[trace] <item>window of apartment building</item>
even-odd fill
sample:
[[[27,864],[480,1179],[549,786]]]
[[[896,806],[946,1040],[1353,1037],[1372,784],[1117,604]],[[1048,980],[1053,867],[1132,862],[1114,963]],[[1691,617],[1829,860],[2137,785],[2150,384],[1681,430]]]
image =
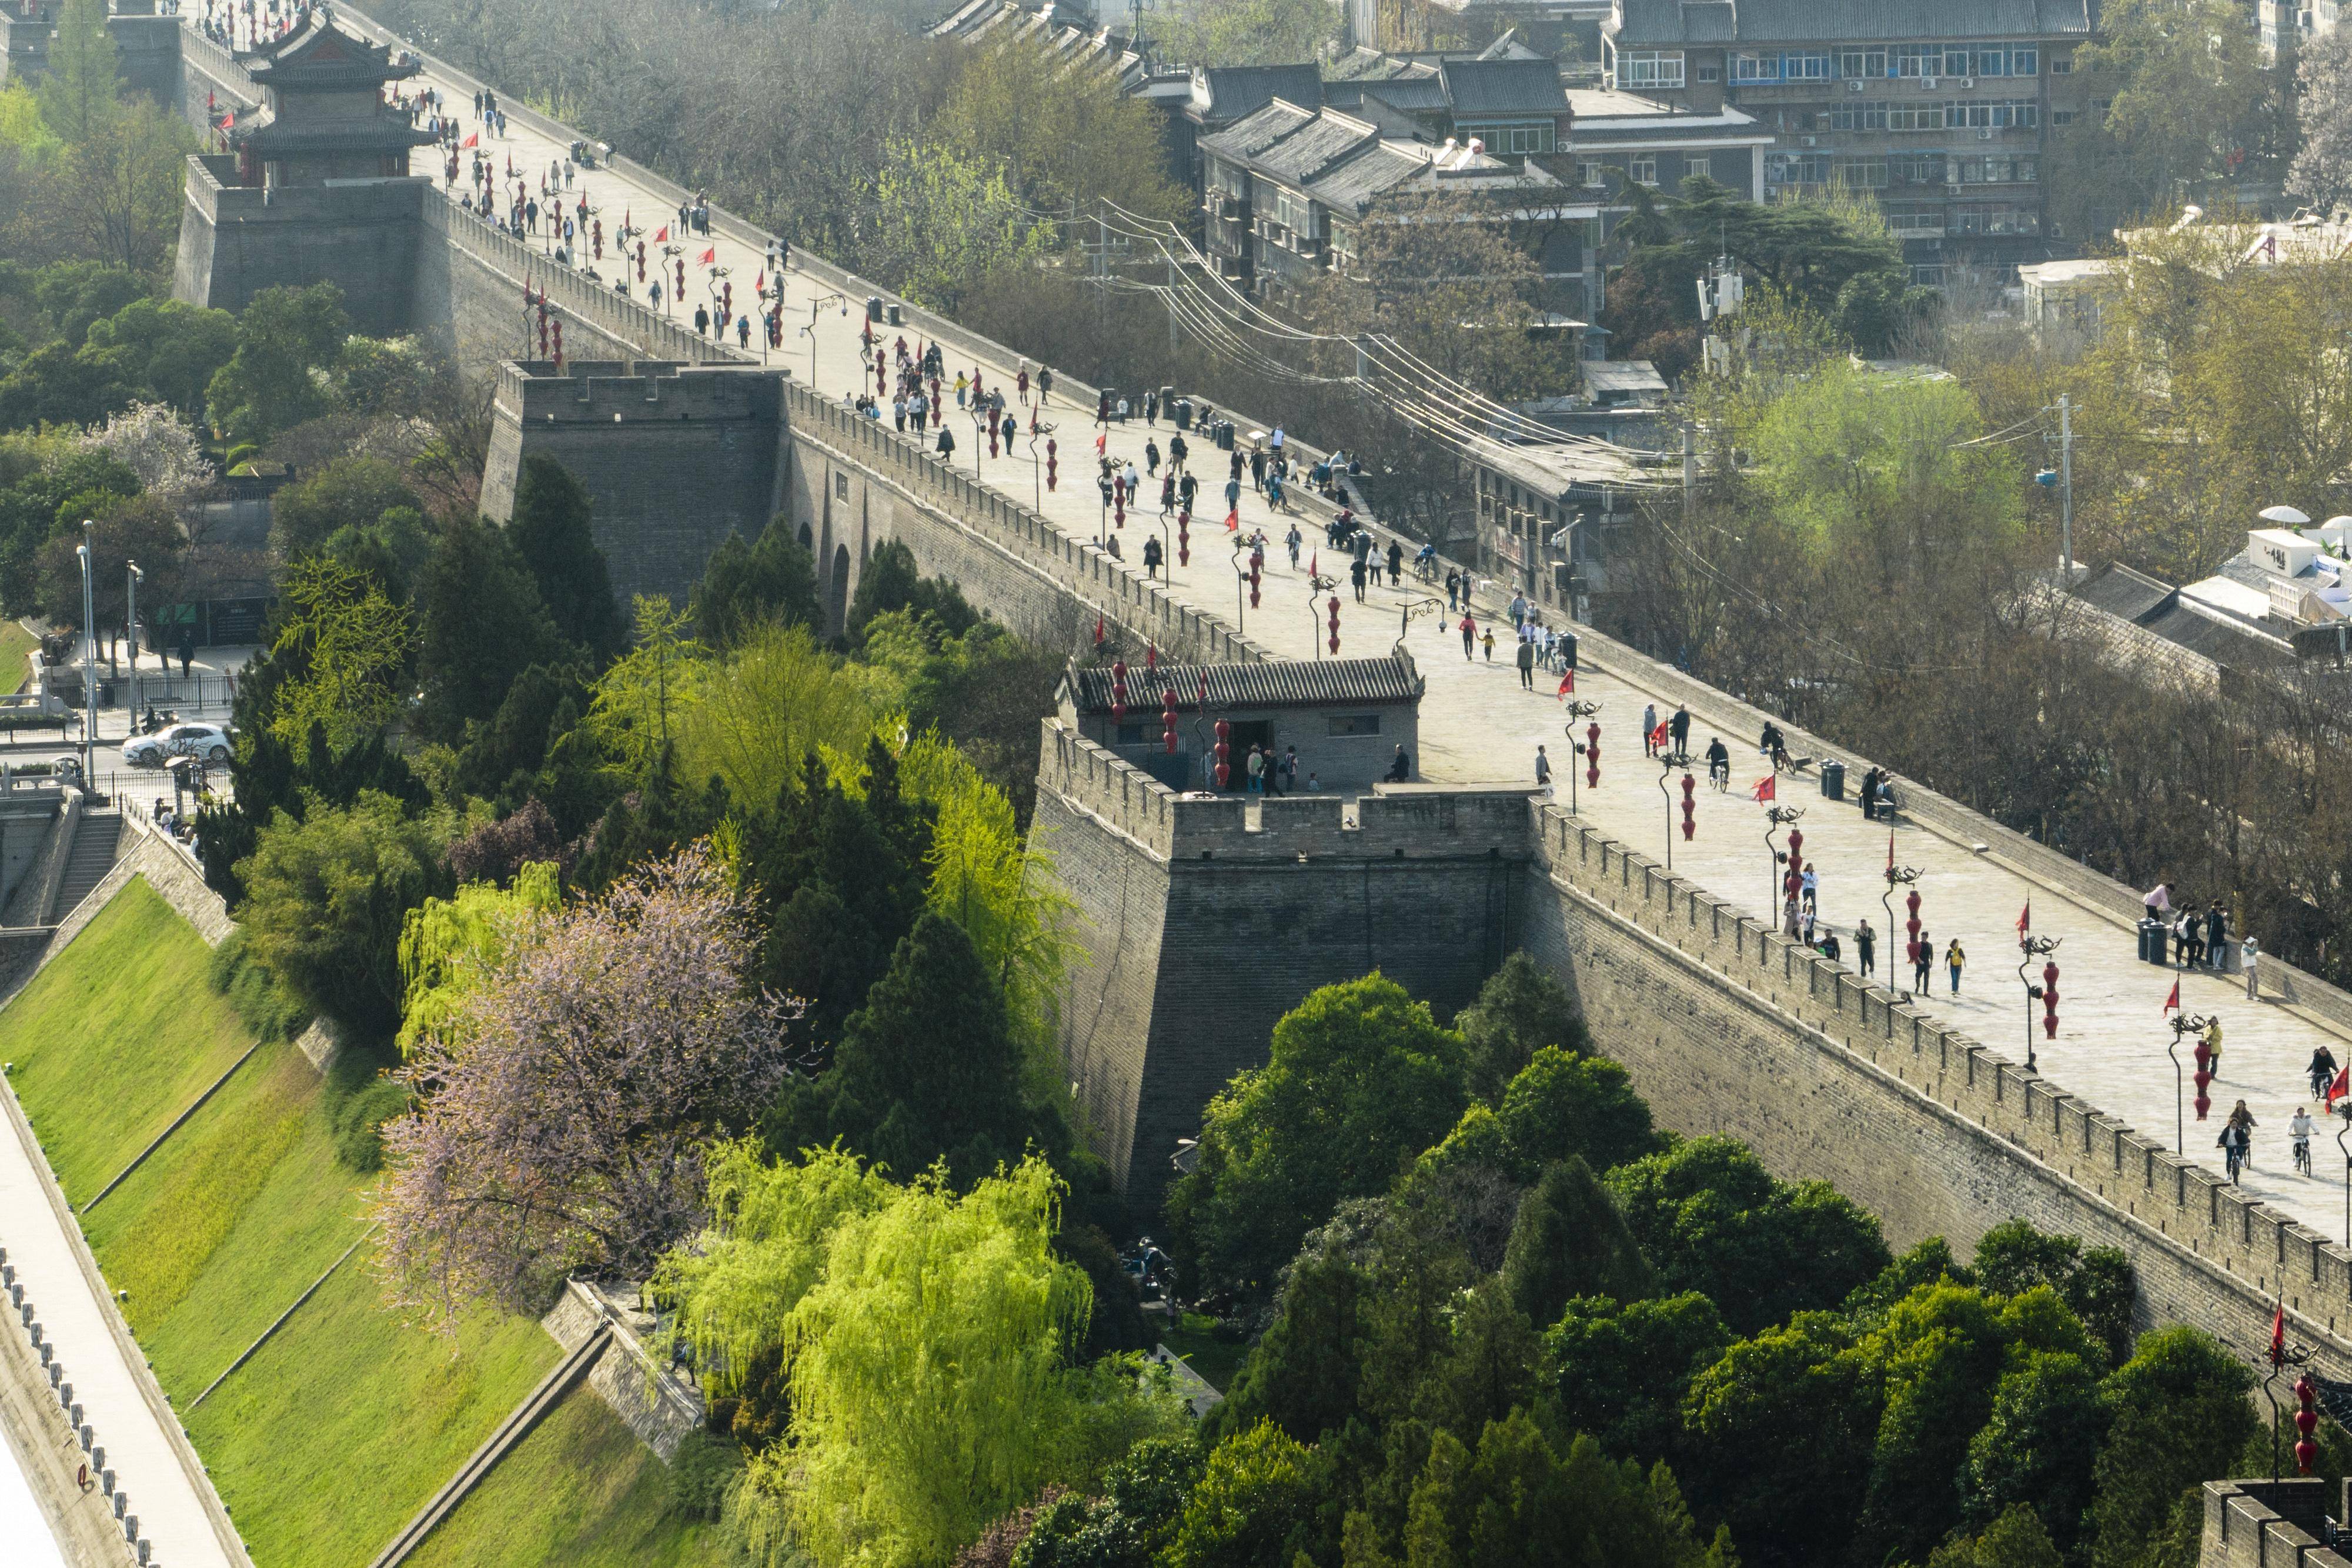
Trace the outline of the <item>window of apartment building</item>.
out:
[[[1888,165],[1885,159],[1846,160],[1836,165],[1833,182],[1842,188],[1852,191],[1881,191],[1888,186]]]
[[[1710,61],[1698,64],[1695,77],[1699,83],[1714,83],[1721,80],[1721,68],[1719,64]]]
[[[2017,77],[2031,77],[2039,73],[2039,49],[2032,47],[2019,47],[2011,51],[2009,74]],[[2059,68],[2054,60],[2053,69]]]
[[[2054,75],[2065,75],[2072,74],[2074,66],[2071,55],[2061,54],[2052,56],[2049,64],[2049,73]],[[2023,51],[2030,54],[2033,51]]]
[[[1329,225],[1329,244],[1334,265],[1340,267],[1352,267],[1356,262],[1358,254],[1357,233],[1355,225],[1333,221]]]
[[[1588,160],[1579,164],[1580,184],[1587,188],[1601,189],[1606,186],[1605,165],[1599,162]]]
[[[2051,114],[2051,121],[2053,126],[2070,126],[2075,120],[2075,110],[2053,109]]]
[[[1650,153],[1637,153],[1628,159],[1628,176],[1636,183],[1654,188],[1658,184],[1656,156]]]
[[[1885,214],[1890,231],[1897,235],[1921,235],[1942,234],[1945,226],[1943,214],[1934,210],[1916,211],[1891,209]]]
[[[1898,102],[1889,104],[1887,129],[1896,131],[1939,131],[1946,128],[1946,105],[1939,103]]]
[[[1553,152],[1556,149],[1556,128],[1549,123],[1538,126],[1525,126],[1465,129],[1465,133],[1484,138],[1490,151],[1519,154]]]
[[[1961,235],[2034,235],[2040,233],[2039,215],[2033,209],[1998,205],[1966,205],[1952,207],[1949,214],[1949,233]]]
[[[1970,51],[1964,47],[1955,47],[1945,50],[1941,75],[1965,77],[1970,74],[1972,56]]]
[[[1896,46],[1894,50],[1895,75],[1903,78],[1917,78],[1942,74],[1944,52],[1940,45],[1905,44]]]
[[[1768,186],[1787,185],[1820,186],[1828,184],[1831,177],[1832,159],[1828,153],[1768,153],[1765,162],[1765,181]]]
[[[1685,82],[1685,59],[1680,53],[1640,52],[1619,56],[1619,86],[1625,88],[1653,87],[1679,89]]]
[[[1849,101],[1835,104],[1830,113],[1833,128],[1840,131],[1885,131],[1887,127],[1888,104],[1885,100]]]
[[[1976,50],[1972,71],[1961,74],[1971,74],[1979,78],[2000,78],[2009,74],[2009,52],[2002,47]]]
[[[1312,202],[1306,196],[1276,188],[1274,217],[1276,222],[1289,228],[1301,236],[1311,236],[1316,233],[1315,210]]]
[[[1940,151],[1891,155],[1888,161],[1891,183],[1899,186],[1940,186],[1946,183],[1948,167],[1945,156]]]
[[[1866,49],[1852,48],[1840,51],[1838,57],[1838,76],[1848,78],[1885,78],[1887,74],[1887,57],[1885,49]]]
[[[1741,54],[1732,57],[1732,80],[1736,83],[1775,82],[1780,79],[1780,57]]]
[[[1827,80],[1832,76],[1832,58],[1827,53],[1790,54],[1782,60],[1782,76],[1784,80]]]
[[[2039,122],[2039,106],[2031,100],[1956,102],[1948,106],[1947,124],[1952,128],[2034,128]]]

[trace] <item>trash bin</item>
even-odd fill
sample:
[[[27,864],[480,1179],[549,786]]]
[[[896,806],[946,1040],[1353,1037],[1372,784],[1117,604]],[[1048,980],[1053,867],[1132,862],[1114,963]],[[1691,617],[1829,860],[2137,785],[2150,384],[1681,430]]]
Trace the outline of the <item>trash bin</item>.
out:
[[[887,325],[898,327],[904,325],[902,307],[894,301],[887,306]]]
[[[1189,399],[1180,399],[1172,406],[1172,417],[1179,431],[1190,432],[1193,417],[1193,406]]]
[[[1235,427],[1231,421],[1219,421],[1215,428],[1214,442],[1219,449],[1229,452],[1234,451],[1235,444]]]
[[[2138,925],[2139,956],[2143,961],[2161,965],[2166,962],[2167,931],[2162,922],[2152,919],[2143,919]]]
[[[1826,759],[1820,766],[1820,789],[1823,799],[1841,802],[1844,798],[1845,766],[1839,760]]]
[[[869,296],[866,302],[866,318],[869,322],[879,323],[883,320],[883,303],[880,296]]]
[[[1563,632],[1560,637],[1565,670],[1575,673],[1579,667],[1579,635],[1572,632]]]

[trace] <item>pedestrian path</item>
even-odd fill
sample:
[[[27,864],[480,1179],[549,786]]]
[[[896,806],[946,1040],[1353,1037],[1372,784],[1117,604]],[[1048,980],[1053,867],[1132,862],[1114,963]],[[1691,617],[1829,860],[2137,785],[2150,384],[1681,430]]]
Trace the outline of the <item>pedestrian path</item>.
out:
[[[1419,774],[1436,782],[1532,781],[1535,746],[1548,744],[1561,795],[1570,758],[1552,679],[1525,691],[1509,662],[1510,627],[1501,626],[1496,664],[1465,659],[1442,592],[1415,581],[1370,587],[1358,603],[1316,517],[1297,518],[1307,540],[1299,570],[1274,545],[1255,610],[1241,601],[1221,512],[1226,455],[1191,440],[1205,517],[1193,519],[1190,564],[1179,563],[1173,526],[1158,518],[1156,486],[1148,480],[1123,528],[1108,525],[1095,482],[1096,436],[1109,457],[1145,469],[1148,440],[1168,448],[1168,424],[1094,424],[1094,409],[1056,393],[1041,414],[1058,446],[1059,486],[1047,491],[1026,438],[1031,411],[1013,400],[1013,356],[949,352],[943,383],[977,369],[988,386],[1003,385],[1025,434],[1013,449],[991,458],[967,414],[950,410],[956,465],[1081,539],[1114,535],[1139,570],[1144,538],[1161,537],[1172,589],[1195,605],[1229,619],[1278,658],[1321,657],[1321,614],[1304,578],[1313,565],[1340,577],[1342,656],[1377,655],[1402,643],[1429,679],[1420,720]],[[2137,960],[2133,933],[2010,868],[1915,824],[1895,830],[1897,861],[1921,869],[1922,921],[1938,948],[1958,937],[1970,961],[1957,996],[1938,966],[1926,1005],[1939,1018],[2022,1062],[2028,1011],[2016,970],[2015,925],[2030,897],[2035,935],[2060,937],[2060,1032],[2036,1047],[2040,1071],[2056,1085],[2153,1136],[2174,1134],[2176,1086],[2161,1005],[2175,976]],[[2352,1060],[2342,1034],[2274,1002],[2249,1003],[2234,977],[2180,976],[2184,1007],[2224,1019],[2226,1048],[2210,1123],[2187,1123],[2186,1155],[2218,1169],[2220,1118],[2242,1097],[2258,1122],[2247,1189],[2325,1234],[2343,1235],[2346,1165],[2324,1120],[2314,1178],[2291,1171],[2285,1126],[2295,1105],[2308,1103],[2303,1068],[2318,1044]],[[1734,751],[1734,792],[1699,791],[1696,841],[1673,844],[1675,870],[1769,923],[1779,916],[1761,809],[1745,791],[1768,768],[1755,749],[1761,718],[1725,697],[1717,711],[1747,726],[1735,735],[1702,716],[1691,734],[1695,755],[1718,732]],[[1671,714],[1674,698],[1629,674],[1584,676],[1578,695],[1601,702],[1602,784],[1579,808],[1592,825],[1645,853],[1662,853],[1675,809],[1641,756],[1639,715],[1646,703]],[[1888,834],[1849,806],[1796,800],[1794,779],[1786,803],[1807,804],[1805,857],[1819,868],[1822,917],[1837,929],[1852,966],[1853,923],[1866,916],[1879,934],[1879,961],[1903,962],[1879,904]],[[844,400],[877,388],[860,340],[864,303],[796,267],[785,275],[785,350],[773,359],[824,395]],[[677,222],[675,193],[608,168],[584,172],[577,187],[612,223],[625,212],[648,231]],[[721,234],[688,240],[690,284],[724,267],[740,302],[767,272],[763,250]],[[489,157],[528,171],[562,156],[565,143],[512,119],[510,139],[482,138]],[[1277,541],[1291,523],[1244,486],[1239,521]],[[425,71],[463,114],[474,90],[462,78]],[[925,347],[919,329],[878,327],[882,343]],[[1847,758],[1856,780],[1868,759]]]

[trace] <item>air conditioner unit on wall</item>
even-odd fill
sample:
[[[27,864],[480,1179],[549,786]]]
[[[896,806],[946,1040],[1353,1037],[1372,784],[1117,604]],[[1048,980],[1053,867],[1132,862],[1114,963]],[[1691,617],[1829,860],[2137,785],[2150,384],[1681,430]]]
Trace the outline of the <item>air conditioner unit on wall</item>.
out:
[[[1989,127],[1979,130],[1979,139],[1982,141],[1990,141],[1994,138],[1995,132],[1993,129]]]
[[[1938,78],[1932,76],[1926,76],[1918,78],[1921,90],[1936,90],[1938,85]]]
[[[1959,79],[1958,85],[1960,89],[1966,90],[1974,89],[1976,85],[1975,78],[1964,78]]]
[[[1808,135],[1802,138],[1802,145],[1809,148],[1818,146],[1818,137]]]
[[[1847,81],[1847,89],[1852,92],[1860,92],[1864,90],[1865,85],[1864,80],[1859,78],[1852,78]]]

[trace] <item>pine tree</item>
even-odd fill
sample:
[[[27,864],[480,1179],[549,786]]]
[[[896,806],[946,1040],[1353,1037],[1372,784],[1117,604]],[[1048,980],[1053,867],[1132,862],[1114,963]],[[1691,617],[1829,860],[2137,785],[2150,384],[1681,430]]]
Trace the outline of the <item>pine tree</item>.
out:
[[[599,670],[626,646],[626,631],[603,553],[593,539],[591,498],[578,481],[553,458],[536,455],[523,462],[506,535],[532,577],[558,631],[587,650]]]

